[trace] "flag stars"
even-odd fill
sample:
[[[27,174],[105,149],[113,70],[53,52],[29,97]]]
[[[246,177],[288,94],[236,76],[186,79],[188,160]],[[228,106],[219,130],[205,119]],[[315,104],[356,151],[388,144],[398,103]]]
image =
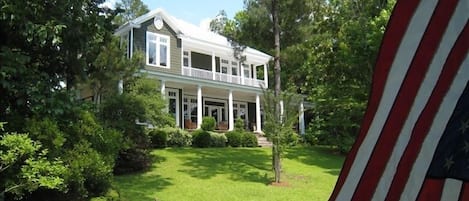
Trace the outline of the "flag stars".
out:
[[[461,127],[459,129],[462,133],[462,134],[466,133],[466,132],[469,128],[469,119],[465,121],[461,121]]]
[[[469,142],[468,141],[464,141],[463,151],[464,151],[466,155],[469,151]]]
[[[453,159],[453,156],[448,157],[450,158],[445,158],[445,162],[444,167],[448,170],[450,170],[454,163],[455,163]]]

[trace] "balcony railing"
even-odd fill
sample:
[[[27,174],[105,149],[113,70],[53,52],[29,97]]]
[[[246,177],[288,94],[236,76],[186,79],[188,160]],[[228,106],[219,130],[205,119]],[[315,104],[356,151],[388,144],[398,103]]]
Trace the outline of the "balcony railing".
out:
[[[194,77],[199,78],[210,80],[214,80],[224,82],[244,85],[256,87],[265,87],[265,81],[263,80],[259,80],[248,78],[244,78],[240,76],[236,76],[217,72],[214,73],[211,71],[195,68],[193,68],[183,67],[182,74],[186,76]]]

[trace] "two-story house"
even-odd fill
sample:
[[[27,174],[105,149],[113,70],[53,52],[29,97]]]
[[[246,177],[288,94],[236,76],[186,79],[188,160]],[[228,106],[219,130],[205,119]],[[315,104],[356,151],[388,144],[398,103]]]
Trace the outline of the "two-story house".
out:
[[[227,38],[170,16],[163,10],[157,9],[135,19],[121,26],[116,33],[127,48],[129,56],[139,49],[145,53],[145,68],[140,71],[155,79],[161,88],[161,92],[168,102],[168,111],[174,116],[177,126],[187,129],[200,128],[203,116],[210,116],[215,118],[218,129],[233,130],[235,118],[242,118],[251,130],[262,132],[262,112],[261,108],[262,88],[268,86],[268,63],[273,58],[269,55],[255,49],[248,47],[242,52],[246,59],[243,63],[234,58],[234,50]]]

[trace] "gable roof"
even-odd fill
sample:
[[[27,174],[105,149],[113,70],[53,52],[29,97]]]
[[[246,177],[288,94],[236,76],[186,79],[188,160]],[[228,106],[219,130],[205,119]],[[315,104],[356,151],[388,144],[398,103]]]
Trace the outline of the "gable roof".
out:
[[[130,30],[132,28],[140,28],[141,24],[153,18],[158,15],[162,17],[166,24],[168,24],[176,33],[178,38],[195,40],[201,42],[226,48],[232,48],[231,44],[227,38],[219,34],[206,30],[194,25],[184,21],[176,18],[170,15],[164,10],[159,8],[160,9],[153,10],[137,18],[126,23],[118,28],[115,33],[119,35]],[[264,58],[266,61],[270,60],[272,56],[255,49],[248,47],[244,51],[249,54]]]

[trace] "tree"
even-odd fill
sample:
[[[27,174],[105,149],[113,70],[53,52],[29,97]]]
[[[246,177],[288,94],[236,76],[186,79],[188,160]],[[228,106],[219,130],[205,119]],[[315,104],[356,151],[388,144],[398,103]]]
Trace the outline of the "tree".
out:
[[[148,13],[149,11],[148,7],[140,0],[121,0],[120,2],[116,3],[116,6],[117,10],[121,11],[114,19],[114,24],[119,25],[119,26],[144,14]]]
[[[308,94],[309,101],[314,102],[315,106],[311,111],[316,115],[310,125],[309,133],[317,138],[319,143],[333,145],[346,154],[351,147],[355,139],[366,105],[371,80],[372,68],[386,24],[395,1],[374,1],[352,2],[333,1],[317,4],[315,8],[314,22],[310,28],[314,33],[304,45],[305,49],[309,50],[304,63],[300,69],[306,76],[302,90]]]
[[[95,103],[98,104],[102,101],[102,95],[112,96],[119,92],[117,87],[120,80],[121,81],[128,82],[134,79],[134,74],[139,69],[143,68],[144,62],[143,53],[138,51],[133,54],[131,58],[128,58],[125,51],[119,47],[119,39],[114,37],[113,40],[102,47],[100,52],[89,71],[87,79],[83,81],[84,87],[89,87],[92,89]]]
[[[281,157],[285,147],[289,145],[292,135],[297,135],[293,129],[298,120],[298,112],[299,104],[303,97],[290,92],[284,92],[277,96],[272,90],[264,90],[264,95],[263,100],[265,121],[264,124],[264,131],[267,137],[273,143],[272,152],[272,164],[275,175],[275,182],[277,183],[281,182]]]

